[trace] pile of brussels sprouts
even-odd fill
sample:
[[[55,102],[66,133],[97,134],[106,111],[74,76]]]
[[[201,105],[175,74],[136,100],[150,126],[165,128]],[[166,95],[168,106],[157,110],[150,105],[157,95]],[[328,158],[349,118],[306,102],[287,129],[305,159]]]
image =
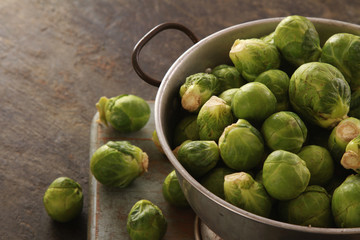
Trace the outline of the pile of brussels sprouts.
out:
[[[321,47],[318,32],[309,19],[295,15],[284,18],[272,33],[260,38],[236,39],[228,54],[233,65],[225,64],[188,76],[179,90],[181,105],[185,113],[175,127],[173,140],[174,154],[186,170],[206,188],[217,196],[238,207],[258,215],[293,224],[316,227],[360,227],[360,153],[360,37],[352,34],[340,33],[333,35]]]

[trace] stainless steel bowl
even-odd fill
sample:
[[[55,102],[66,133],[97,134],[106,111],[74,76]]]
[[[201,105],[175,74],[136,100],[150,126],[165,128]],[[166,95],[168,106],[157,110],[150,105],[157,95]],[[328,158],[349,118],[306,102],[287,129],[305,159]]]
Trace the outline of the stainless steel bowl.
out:
[[[175,168],[184,193],[192,208],[205,224],[211,228],[214,232],[225,240],[230,239],[284,239],[288,240],[321,239],[360,239],[360,228],[321,228],[293,225],[258,216],[233,206],[210,192],[191,176],[182,166],[173,154],[171,142],[174,125],[179,117],[179,111],[180,107],[178,95],[179,88],[184,81],[186,77],[194,73],[201,72],[208,68],[224,63],[229,63],[228,53],[235,39],[242,38],[260,37],[272,32],[282,18],[270,18],[236,25],[217,32],[203,39],[191,47],[176,60],[164,77],[158,91],[155,102],[155,121],[157,133],[164,152]],[[360,26],[353,24],[327,19],[310,18],[319,33],[322,43],[334,33],[345,32],[360,35]]]

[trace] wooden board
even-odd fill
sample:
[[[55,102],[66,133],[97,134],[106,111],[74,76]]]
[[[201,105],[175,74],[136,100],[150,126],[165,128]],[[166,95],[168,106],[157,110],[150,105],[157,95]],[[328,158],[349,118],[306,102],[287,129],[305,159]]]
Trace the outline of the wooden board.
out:
[[[148,101],[152,113],[149,121],[145,127],[137,132],[129,134],[120,134],[116,130],[109,128],[97,123],[98,117],[98,112],[93,118],[91,126],[90,143],[90,159],[96,149],[110,140],[126,140],[139,147],[149,155],[149,165],[148,172],[138,178],[129,186],[123,189],[106,187],[95,180],[90,171],[89,176],[89,200],[90,198],[89,209],[88,238],[90,240],[130,239],[126,229],[126,223],[128,214],[131,208],[138,200],[145,199],[149,200],[158,206],[162,211],[168,223],[168,227],[164,239],[181,240],[194,239],[194,227],[195,213],[189,208],[177,208],[168,204],[163,197],[162,192],[162,185],[165,178],[173,169],[173,167],[164,154],[157,149],[151,138],[153,132],[155,128],[153,113],[154,107],[154,101]]]

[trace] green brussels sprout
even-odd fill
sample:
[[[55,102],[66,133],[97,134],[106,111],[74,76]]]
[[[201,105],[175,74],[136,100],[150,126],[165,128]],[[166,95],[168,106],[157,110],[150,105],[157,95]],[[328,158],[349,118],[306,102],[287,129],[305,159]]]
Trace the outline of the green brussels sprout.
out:
[[[288,76],[284,71],[276,69],[271,69],[260,74],[255,80],[255,82],[259,82],[262,83],[267,86],[272,93],[273,93],[276,98],[277,102],[276,107],[276,111],[280,111],[287,110],[289,107],[289,101],[288,94],[289,82],[290,80]]]
[[[109,186],[123,188],[127,186],[135,179],[147,171],[148,165],[148,155],[138,147],[129,143],[128,141],[110,141],[97,149],[92,156],[90,163],[90,168],[93,175],[96,179],[98,181],[104,185]]]
[[[302,64],[294,73],[290,79],[289,90],[289,96],[290,102],[296,112],[307,121],[324,128],[332,128],[338,124],[342,120],[347,117],[347,114],[349,110],[351,93],[350,88],[340,71],[330,64],[317,62]]]
[[[309,145],[302,148],[298,155],[300,158],[306,162],[306,165],[309,170],[311,175],[309,185],[318,185],[323,186],[330,181],[334,174],[334,167],[333,160],[329,151],[325,148],[320,146],[314,145]]]
[[[321,58],[321,62],[329,63],[339,69],[351,87],[352,91],[360,89],[360,71],[359,67],[360,63],[360,57],[359,53],[360,45],[360,37],[356,35],[348,33],[338,33],[333,35],[327,40],[323,46],[322,51]]]
[[[243,119],[239,119],[237,122],[225,128],[223,133],[219,139],[219,144],[220,154],[223,161],[227,166],[235,170],[242,171],[246,171],[251,169],[259,165],[263,159],[264,155],[264,142],[260,132],[247,121]]]
[[[352,175],[348,176],[342,184],[337,188],[335,190],[332,196],[332,204],[331,202],[333,216],[334,218],[335,224],[339,227],[343,228],[360,227],[360,206],[359,202],[360,196],[360,174],[355,174],[357,175]]]
[[[315,185],[311,185],[306,188],[305,191],[295,198],[287,201],[280,201],[278,205],[279,215],[280,219],[285,222],[304,226],[319,227],[333,227],[333,219],[331,211],[331,197],[323,187]]]
[[[59,177],[52,182],[47,189],[44,195],[43,199],[43,203],[46,211],[49,216],[54,220],[60,222],[67,222],[73,219],[78,216],[81,212],[83,207],[83,197],[81,185],[73,180],[67,177]]]
[[[279,50],[283,57],[289,62],[296,66],[299,66],[305,63],[318,61],[321,53],[320,41],[318,33],[311,21],[305,17],[301,16],[293,15],[285,18],[278,24],[275,30],[274,37],[274,43]]]
[[[221,64],[212,69],[211,74],[215,75],[218,79],[220,83],[220,91],[222,92],[228,89],[233,88],[238,88],[246,83],[246,81],[242,79],[241,75],[238,71],[234,66],[230,66],[225,64]]]
[[[230,88],[232,89],[228,89],[222,92],[218,97],[222,99],[230,106],[231,106],[232,99],[234,95],[239,89],[240,88]]]
[[[351,95],[350,108],[349,114],[347,114],[351,117],[354,117],[359,119],[360,117],[360,89],[353,91]]]
[[[270,197],[262,184],[255,181],[250,174],[243,172],[239,172],[225,176],[224,183],[224,188],[225,200],[230,203],[238,207],[255,214],[265,217],[269,217],[271,212],[272,205],[272,201]]]
[[[264,84],[257,82],[252,82],[244,85],[234,94],[231,105],[232,110],[234,115],[239,119],[245,119],[249,121],[261,122],[276,111],[276,98],[272,92]]]
[[[159,240],[163,238],[167,230],[167,222],[160,208],[148,200],[140,200],[134,204],[130,211],[128,215],[127,222],[127,230],[131,239],[134,240],[145,240],[143,239],[152,240]]]
[[[217,163],[220,159],[219,150],[218,146],[215,141],[205,140],[198,140],[196,141],[190,141],[182,144],[177,153],[177,157],[179,161],[188,172],[194,177],[200,177],[204,175],[217,165]]]
[[[164,199],[172,205],[178,207],[185,207],[189,206],[189,204],[180,186],[175,170],[173,170],[168,174],[163,183],[162,188],[162,192]]]
[[[206,73],[197,73],[187,77],[185,82],[180,88],[179,92],[181,99],[181,104],[184,109],[190,112],[198,112],[201,107],[212,95],[218,95],[221,91],[220,86],[220,82],[216,76],[212,74]]]
[[[261,168],[256,174],[254,180],[258,182],[263,184],[263,171]]]
[[[344,153],[341,159],[341,165],[346,169],[353,169],[355,172],[360,173],[360,135],[358,135],[358,136],[351,140],[347,145]]]
[[[109,99],[106,97],[101,97],[96,106],[99,113],[99,122],[103,123],[107,126],[111,125],[115,129],[121,132],[125,133],[134,132],[139,130],[145,126],[148,121],[150,117],[150,109],[149,105],[145,100],[140,97],[133,95],[123,94]]]
[[[274,38],[275,32],[271,32],[271,33],[260,38],[262,40],[268,43],[273,44],[274,44]]]
[[[269,195],[276,199],[284,201],[285,200],[289,200],[295,198],[301,194],[305,190],[308,185],[310,178],[310,172],[306,165],[305,161],[295,154],[287,151],[281,150],[276,150],[270,154],[266,159],[263,166],[263,183]]]
[[[273,114],[267,118],[264,122],[262,126],[262,133],[265,141],[268,147],[273,150],[284,150],[296,153],[301,149],[307,137],[307,129],[304,123],[296,113],[287,111],[282,111]]]
[[[217,196],[223,199],[225,199],[224,190],[224,177],[235,172],[234,170],[227,167],[216,167],[211,170],[205,175],[201,178],[200,183],[208,190]]]
[[[229,56],[234,65],[244,79],[250,82],[254,81],[259,74],[267,70],[272,69],[277,69],[280,65],[280,55],[277,49],[274,45],[260,39],[253,38],[251,39],[237,39],[233,44],[229,53]]]
[[[198,114],[197,119],[197,123],[199,131],[200,140],[212,140],[217,141],[221,135],[224,130],[224,128],[233,123],[233,115],[230,106],[226,104],[226,102],[220,98],[213,95],[201,108]]]
[[[178,146],[186,140],[198,140],[200,139],[198,127],[197,122],[197,115],[188,115],[180,120],[180,122],[175,126],[174,135],[174,146]]]
[[[342,157],[345,152],[346,147],[349,142],[360,134],[360,120],[356,118],[350,117],[343,120],[334,128],[332,130],[328,139],[328,148],[330,152],[334,158],[336,162],[340,162],[340,161]]]
[[[156,147],[160,152],[164,154],[164,152],[158,138],[156,130],[154,130],[152,134],[152,140]]]

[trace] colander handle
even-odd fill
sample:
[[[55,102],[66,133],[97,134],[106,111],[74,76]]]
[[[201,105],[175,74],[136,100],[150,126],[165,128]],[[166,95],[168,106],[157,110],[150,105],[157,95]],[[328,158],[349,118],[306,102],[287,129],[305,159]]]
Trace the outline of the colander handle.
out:
[[[186,27],[180,24],[176,23],[163,23],[156,26],[148,32],[145,36],[141,38],[135,46],[133,50],[132,57],[132,64],[135,71],[141,79],[142,79],[149,84],[158,87],[160,86],[161,80],[158,80],[153,78],[144,72],[141,68],[139,64],[139,56],[141,51],[145,44],[149,42],[156,35],[164,30],[169,29],[174,29],[179,30],[186,34],[192,41],[194,44],[198,42],[198,38],[196,37],[192,31],[191,31]]]

